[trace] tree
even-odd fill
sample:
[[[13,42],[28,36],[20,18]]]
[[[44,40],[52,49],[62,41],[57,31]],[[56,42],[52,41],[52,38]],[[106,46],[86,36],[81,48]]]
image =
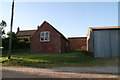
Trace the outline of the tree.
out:
[[[0,36],[1,38],[4,33],[5,35],[5,31],[3,30],[5,26],[6,28],[7,24],[3,19],[2,22],[0,24]]]
[[[4,33],[4,32],[3,28],[7,26],[6,22],[3,20],[2,21],[0,24],[0,42],[2,37],[2,36]],[[2,45],[1,41],[0,44],[0,50],[2,46]]]
[[[12,32],[12,38],[17,38],[15,32]],[[10,32],[7,32],[7,35],[10,39]]]
[[[0,31],[2,31],[4,27],[8,26],[7,25],[5,21],[3,19],[2,22],[0,24]]]

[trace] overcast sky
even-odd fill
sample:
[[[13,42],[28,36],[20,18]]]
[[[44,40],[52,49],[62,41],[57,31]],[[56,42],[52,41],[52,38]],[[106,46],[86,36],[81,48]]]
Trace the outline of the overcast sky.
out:
[[[117,26],[118,24],[118,3],[116,2],[15,2],[14,16],[13,27],[13,31],[16,32],[19,25],[21,31],[22,30],[26,30],[37,29],[37,26],[42,24],[44,20],[48,22],[59,31],[66,37],[77,37],[86,36],[88,32],[88,27],[102,27],[113,26]],[[7,25],[6,29],[5,27],[5,32],[8,32],[10,29],[11,11],[11,2],[1,2],[0,5],[0,9],[2,13],[0,16],[0,23],[2,20],[6,21]]]

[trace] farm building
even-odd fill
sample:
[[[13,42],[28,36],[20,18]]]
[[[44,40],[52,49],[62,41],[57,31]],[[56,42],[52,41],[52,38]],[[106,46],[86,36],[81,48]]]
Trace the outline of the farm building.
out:
[[[69,41],[57,30],[51,25],[47,22],[45,20],[42,25],[39,27],[38,28],[34,34],[33,35],[31,39],[31,44],[30,45],[32,54],[33,53],[61,53],[69,51]]]
[[[118,56],[118,51],[120,51],[120,49],[117,49],[120,47],[118,47],[120,44],[120,40],[118,40],[118,35],[120,35],[118,32],[120,32],[120,27],[116,26],[114,27],[97,27],[89,28],[88,32],[87,41],[87,48],[89,52],[89,54],[93,55],[95,57],[114,57]]]
[[[22,39],[26,38],[30,41],[31,38],[36,31],[37,30],[21,30],[21,32],[19,27],[18,27],[16,35],[17,38]]]
[[[73,50],[87,50],[87,37],[71,37],[69,38],[68,38],[70,45],[70,49]]]

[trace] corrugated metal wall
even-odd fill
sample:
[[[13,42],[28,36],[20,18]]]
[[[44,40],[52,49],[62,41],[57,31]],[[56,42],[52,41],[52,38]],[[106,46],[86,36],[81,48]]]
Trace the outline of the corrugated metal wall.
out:
[[[87,47],[90,55],[94,56],[94,53],[93,55],[94,51],[94,44],[93,46],[94,42],[93,43],[94,39],[94,32],[92,31],[89,36],[91,37],[87,38]]]
[[[110,47],[109,40],[109,31],[94,31],[94,56],[97,57],[107,57],[111,55],[109,55],[110,51],[110,49],[109,45]]]
[[[118,55],[120,58],[120,29],[118,32]]]
[[[118,30],[101,30],[97,31],[94,31],[94,56],[97,57],[109,57],[118,56],[118,43],[119,45],[118,40]]]
[[[119,43],[120,44],[119,42],[118,44],[118,34],[118,30],[111,30],[110,33],[111,45],[111,51],[110,49],[111,53],[111,56],[118,56],[118,45]]]

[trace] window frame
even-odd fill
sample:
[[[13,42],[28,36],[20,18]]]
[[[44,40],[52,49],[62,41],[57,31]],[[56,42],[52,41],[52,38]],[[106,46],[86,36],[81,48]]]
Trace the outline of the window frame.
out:
[[[44,31],[40,32],[40,41],[43,42],[49,42],[50,40],[50,32],[48,31]],[[48,34],[46,38],[46,33],[48,33]],[[43,41],[42,39],[43,37]],[[47,38],[47,41],[46,39]]]

